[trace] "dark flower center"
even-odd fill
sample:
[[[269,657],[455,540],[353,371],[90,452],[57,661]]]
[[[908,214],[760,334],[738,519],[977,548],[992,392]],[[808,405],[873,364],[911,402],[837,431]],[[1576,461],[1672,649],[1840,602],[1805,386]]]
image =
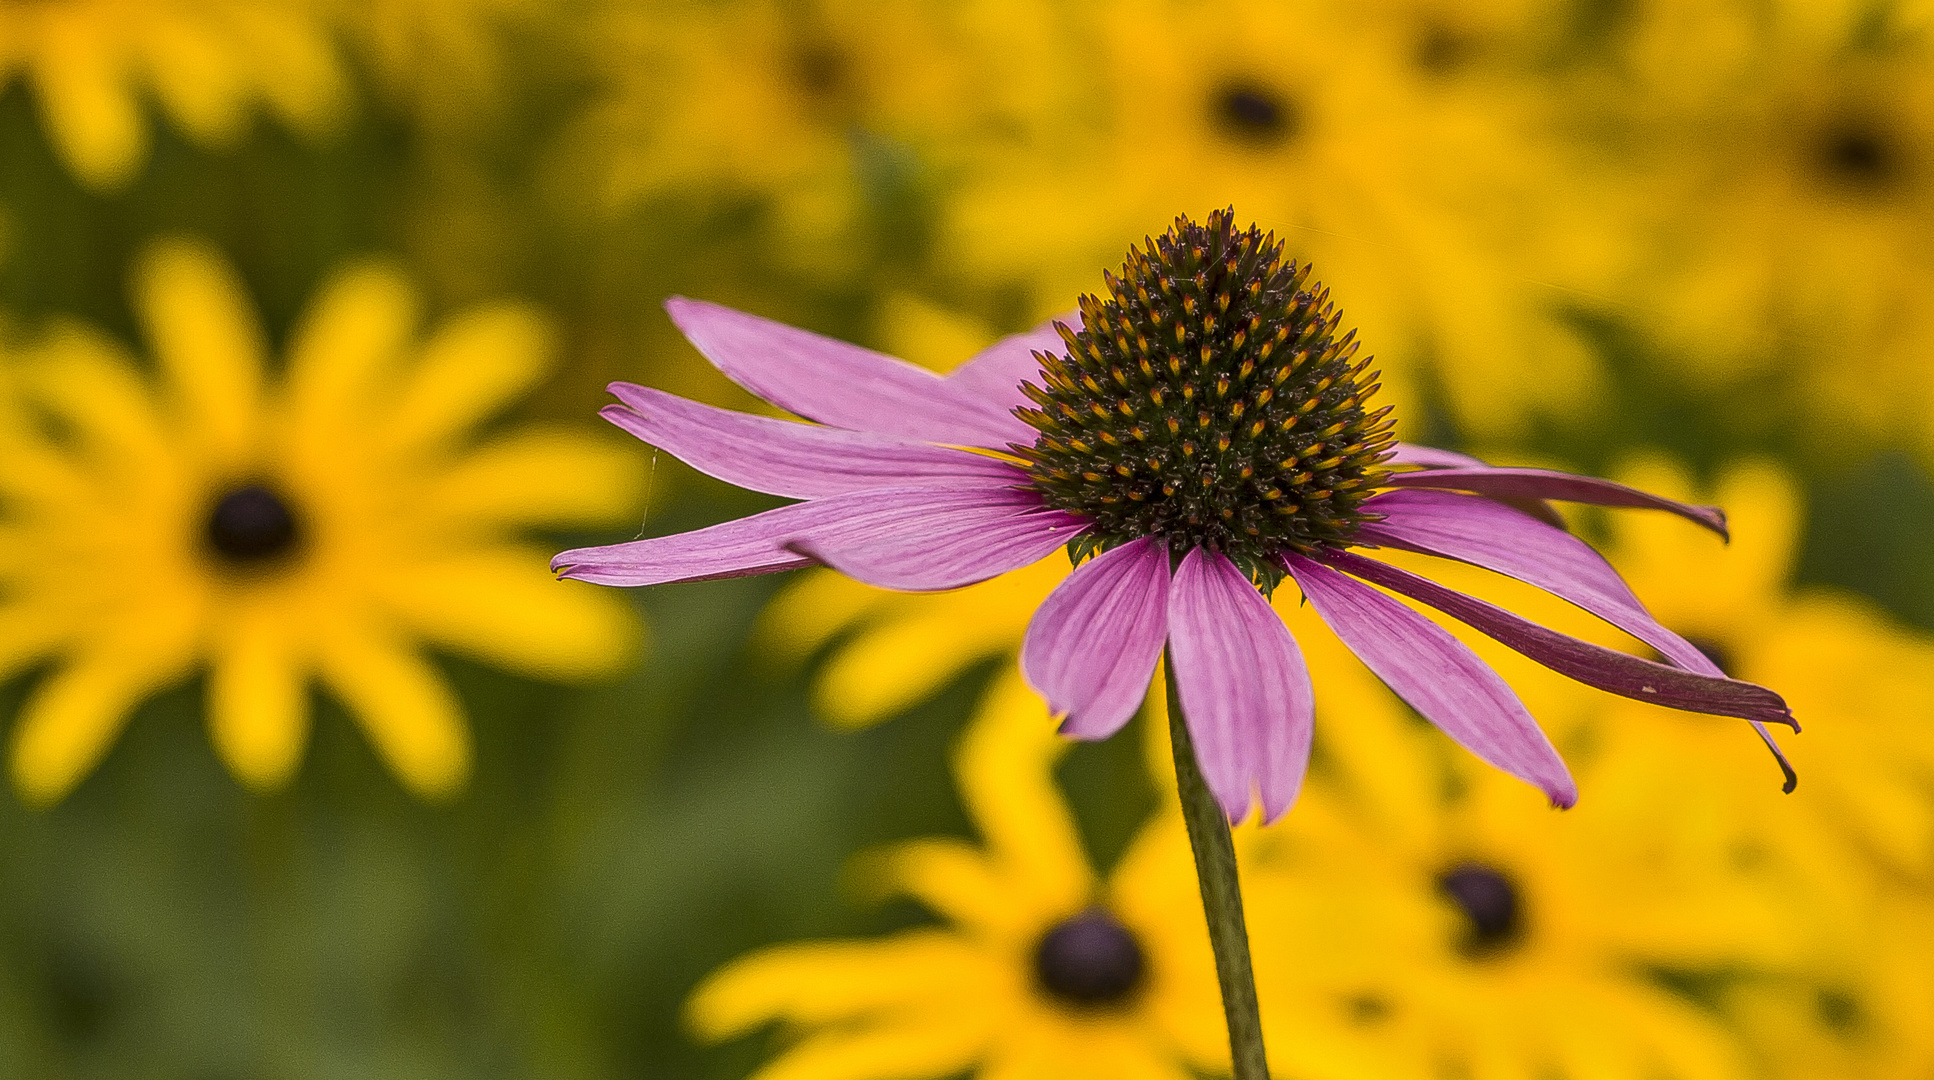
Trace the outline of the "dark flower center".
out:
[[[807,97],[819,101],[834,99],[847,89],[849,78],[849,65],[845,56],[830,43],[815,43],[803,47],[794,57],[794,77],[797,85]]]
[[[1902,166],[1899,150],[1876,122],[1867,118],[1844,117],[1822,131],[1816,149],[1818,165],[1826,180],[1842,188],[1869,193],[1881,192],[1892,186]]]
[[[268,485],[252,482],[229,489],[215,502],[206,523],[205,538],[208,546],[224,560],[232,564],[254,566],[274,560],[292,552],[302,539],[300,525],[287,501]]]
[[[1078,1009],[1102,1009],[1122,1004],[1141,986],[1146,966],[1144,954],[1133,933],[1103,907],[1091,907],[1055,925],[1042,937],[1035,950],[1035,983],[1056,1001]]]
[[[1247,81],[1235,81],[1221,86],[1211,98],[1211,117],[1218,129],[1233,140],[1259,147],[1269,147],[1282,144],[1294,136],[1300,120],[1293,103],[1271,88]]]
[[[1366,516],[1359,507],[1385,475],[1379,467],[1395,437],[1385,409],[1369,412],[1364,402],[1378,388],[1367,358],[1357,362],[1355,332],[1338,336],[1339,317],[1306,266],[1286,260],[1273,234],[1233,228],[1233,211],[1216,211],[1204,227],[1180,217],[1170,232],[1129,253],[1120,277],[1104,274],[1109,298],[1081,297],[1082,330],[1060,327],[1066,356],[1039,355],[1042,386],[1022,384],[1035,406],[1015,413],[1041,433],[1033,447],[1015,446],[1050,506],[1087,517],[1092,528],[1070,547],[1076,559],[1141,537],[1163,537],[1177,556],[1199,545],[1220,551],[1265,589],[1281,579],[1280,553],[1345,543]]]
[[[1437,885],[1466,919],[1465,933],[1461,946],[1466,953],[1477,956],[1492,955],[1515,943],[1522,935],[1524,927],[1522,899],[1512,879],[1498,869],[1480,863],[1463,863],[1439,875]]]
[[[1443,23],[1433,22],[1424,27],[1416,40],[1412,59],[1418,69],[1431,75],[1441,76],[1453,73],[1470,61],[1476,51],[1476,43],[1471,36]]]

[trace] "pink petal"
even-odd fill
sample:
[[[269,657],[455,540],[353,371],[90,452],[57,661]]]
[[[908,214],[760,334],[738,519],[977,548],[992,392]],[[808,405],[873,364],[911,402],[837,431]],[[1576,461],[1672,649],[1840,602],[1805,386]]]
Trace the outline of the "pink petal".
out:
[[[1007,487],[980,489],[887,489],[834,499],[867,499],[838,521],[820,525],[791,541],[790,548],[860,581],[883,588],[911,591],[938,591],[973,584],[1032,563],[1070,542],[1087,526],[1082,518],[1042,508],[1039,493]]]
[[[1032,403],[1017,389],[1023,380],[1030,380],[1040,385],[1041,366],[1032,353],[1037,351],[1064,356],[1067,347],[1056,328],[1057,322],[1079,328],[1079,313],[1071,311],[1051,319],[1028,331],[1005,337],[978,353],[946,376],[947,381],[1006,411]],[[1033,442],[1031,436],[1020,441]]]
[[[1032,443],[1038,433],[1004,409],[926,370],[884,354],[714,304],[675,297],[665,303],[672,320],[699,351],[732,380],[763,399],[803,417],[837,427],[930,442],[1004,449],[1012,442]]]
[[[1467,562],[1542,588],[1594,614],[1652,646],[1681,667],[1707,674],[1720,674],[1702,652],[1656,620],[1603,557],[1582,540],[1487,499],[1435,490],[1407,490],[1383,493],[1366,500],[1364,510],[1385,515],[1385,519],[1360,527],[1358,540]]]
[[[1399,466],[1416,466],[1426,468],[1451,468],[1466,467],[1489,468],[1482,460],[1462,453],[1412,443],[1398,442],[1393,448],[1388,464]]]
[[[1609,692],[1670,708],[1747,719],[1773,753],[1786,777],[1785,791],[1793,791],[1797,775],[1763,724],[1781,723],[1800,730],[1784,700],[1767,688],[1718,675],[1690,672],[1612,650],[1547,629],[1479,599],[1452,590],[1404,570],[1346,551],[1332,550],[1319,557],[1329,565],[1422,602],[1460,620],[1556,672]]]
[[[1483,760],[1542,789],[1556,806],[1567,808],[1575,803],[1578,793],[1566,766],[1521,702],[1497,674],[1447,631],[1395,600],[1323,564],[1295,554],[1286,554],[1285,561],[1306,596],[1333,631],[1381,680],[1427,719]]]
[[[814,525],[831,521],[847,510],[831,499],[782,506],[759,514],[684,533],[566,551],[553,558],[550,568],[562,577],[609,585],[640,586],[756,575],[811,565],[810,559],[786,548],[786,543]]]
[[[1170,657],[1185,717],[1205,779],[1233,823],[1247,816],[1254,790],[1259,789],[1267,822],[1281,817],[1295,801],[1309,760],[1315,701],[1305,661],[1287,627],[1247,578],[1224,555],[1196,547],[1182,561],[1169,588]]]
[[[627,383],[612,383],[609,390],[625,403],[604,408],[604,418],[711,476],[747,489],[793,498],[812,498],[892,486],[945,486],[956,478],[978,487],[1025,482],[1026,477],[1010,464],[979,454],[884,436],[716,409],[654,389]]]
[[[752,516],[685,533],[563,552],[552,560],[552,568],[562,576],[603,584],[639,586],[745,576],[811,565],[817,558],[808,550],[816,546],[851,547],[905,542],[931,560],[934,556],[933,531],[982,529],[990,553],[1012,553],[1014,534],[1029,535],[1054,527],[1064,516],[1040,512],[1038,494],[992,485],[978,489],[897,487],[855,492],[783,506]],[[1073,534],[1071,529],[1045,549],[1050,550]],[[1004,568],[1026,564],[1032,557]]]
[[[1331,550],[1319,560],[1355,576],[1413,598],[1454,617],[1552,669],[1609,692],[1671,708],[1797,726],[1786,703],[1772,690],[1717,674],[1696,673],[1599,646],[1538,625],[1480,599],[1456,591],[1412,573],[1353,552]]]
[[[1523,468],[1463,467],[1392,473],[1383,481],[1388,486],[1404,488],[1443,488],[1471,492],[1495,499],[1548,499],[1614,507],[1661,509],[1684,517],[1710,529],[1724,537],[1728,536],[1724,513],[1717,507],[1694,505],[1647,493],[1612,481],[1541,469]]]
[[[1397,443],[1388,464],[1399,466],[1414,466],[1426,469],[1457,468],[1490,468],[1485,462],[1477,458],[1457,452],[1407,443]],[[1527,513],[1541,521],[1560,529],[1566,528],[1566,522],[1550,504],[1540,499],[1501,497],[1497,501]]]
[[[1169,554],[1165,540],[1143,539],[1113,548],[1077,568],[1039,607],[1030,622],[1022,644],[1021,665],[1028,682],[1048,701],[1052,711],[1065,716],[1061,733],[1086,740],[1111,737],[1136,713],[1145,697],[1168,632]]]

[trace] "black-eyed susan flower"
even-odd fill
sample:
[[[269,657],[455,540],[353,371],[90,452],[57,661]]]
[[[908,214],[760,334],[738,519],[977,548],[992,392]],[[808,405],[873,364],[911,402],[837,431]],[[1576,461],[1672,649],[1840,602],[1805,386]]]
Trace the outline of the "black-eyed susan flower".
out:
[[[1175,206],[1234,204],[1293,241],[1349,299],[1355,323],[1377,340],[1396,395],[1409,394],[1433,368],[1438,396],[1460,422],[1496,437],[1540,414],[1572,413],[1588,406],[1603,378],[1599,361],[1570,330],[1549,318],[1549,287],[1581,245],[1567,242],[1560,261],[1544,244],[1568,203],[1534,81],[1494,71],[1470,78],[1478,50],[1558,20],[1531,4],[1458,5],[1455,19],[1408,10],[1425,4],[1355,4],[1313,0],[1132,0],[1080,10],[1055,68],[1079,66],[1096,87],[1092,105],[1058,113],[1055,135],[972,161],[944,206],[939,236],[947,266],[1058,297],[1086,287],[1095,265],[1117,253],[1120,238],[1160,225]]]
[[[1720,1000],[1724,1015],[1738,1030],[1759,1075],[1782,1080],[1809,1078],[1913,1078],[1934,1070],[1934,983],[1925,976],[1934,964],[1934,900],[1925,889],[1874,888],[1871,879],[1852,916],[1803,968],[1754,972],[1727,985]]]
[[[1617,186],[1599,213],[1642,242],[1626,258],[1624,274],[1594,287],[1640,306],[1646,331],[1670,346],[1659,353],[1677,377],[1720,389],[1748,386],[1783,397],[1821,452],[1841,453],[1882,440],[1913,437],[1934,448],[1934,427],[1926,423],[1934,393],[1926,360],[1934,339],[1934,257],[1916,238],[1934,230],[1934,38],[1890,30],[1895,7],[1834,0],[1763,7],[1724,0],[1682,3],[1641,5],[1618,44],[1618,64],[1589,86],[1582,109],[1594,121],[1576,126],[1603,136],[1580,191],[1611,178]]]
[[[266,343],[241,286],[217,255],[195,243],[160,244],[137,274],[135,298],[154,362],[153,377],[87,327],[58,327],[10,365],[0,418],[0,672],[50,663],[13,723],[9,761],[16,786],[33,803],[58,800],[100,760],[138,701],[205,666],[209,726],[218,755],[250,787],[271,788],[290,778],[307,737],[312,679],[347,706],[383,759],[418,793],[446,794],[465,777],[470,751],[460,703],[420,647],[426,642],[539,676],[573,679],[607,673],[623,663],[638,637],[630,613],[591,590],[559,589],[543,574],[542,554],[513,536],[527,527],[602,524],[627,514],[638,469],[618,449],[571,431],[524,428],[482,438],[475,429],[543,375],[549,356],[547,330],[536,313],[511,303],[470,311],[417,340],[415,301],[407,280],[383,264],[346,269],[325,287],[293,336],[280,377],[270,374]]]
[[[508,87],[506,39],[517,33],[532,35],[562,21],[556,0],[314,0],[312,8],[333,22],[364,59],[369,73],[387,97],[402,105],[440,134],[502,117],[496,107]]]
[[[1709,485],[1695,484],[1681,468],[1663,459],[1644,459],[1621,469],[1622,478],[1676,495],[1710,493],[1736,509],[1742,539],[1726,549],[1690,544],[1641,520],[1620,519],[1610,534],[1608,553],[1620,570],[1659,599],[1659,619],[1709,654],[1719,667],[1742,679],[1778,677],[1791,700],[1833,735],[1808,741],[1801,760],[1813,792],[1805,808],[1766,798],[1732,760],[1698,761],[1719,734],[1706,725],[1625,702],[1610,703],[1600,740],[1608,753],[1644,761],[1652,789],[1683,790],[1686,802],[1748,805],[1747,818],[1761,823],[1759,843],[1791,850],[1802,837],[1823,827],[1892,875],[1934,885],[1934,726],[1934,637],[1900,623],[1864,599],[1833,588],[1795,583],[1805,508],[1791,476],[1768,461],[1742,461],[1724,468]],[[1696,586],[1703,596],[1697,602],[1682,592]]]
[[[1037,130],[1052,107],[1078,108],[1051,33],[1052,13],[999,0],[938,4],[922,0],[828,0],[801,5],[763,0],[732,0],[710,5],[608,5],[586,24],[585,47],[601,91],[564,140],[561,164],[577,189],[589,181],[594,209],[624,211],[649,199],[754,202],[769,210],[786,243],[773,254],[814,275],[851,273],[862,242],[869,201],[901,199],[903,186],[932,187],[988,144]]]
[[[724,308],[678,298],[668,304],[675,322],[709,359],[745,388],[817,425],[719,411],[643,387],[616,383],[607,418],[704,471],[742,486],[805,501],[695,532],[564,552],[553,563],[564,576],[623,586],[760,574],[823,563],[874,586],[918,591],[957,588],[1026,566],[1065,546],[1079,565],[1033,614],[1021,665],[1074,737],[1106,738],[1137,710],[1165,647],[1208,784],[1232,821],[1246,816],[1257,795],[1272,820],[1293,803],[1308,758],[1314,703],[1302,652],[1263,594],[1289,578],[1349,647],[1420,712],[1483,759],[1536,785],[1558,806],[1577,798],[1569,771],[1521,702],[1465,645],[1376,585],[1439,609],[1558,671],[1621,695],[1763,723],[1792,721],[1777,694],[1723,677],[1696,648],[1655,621],[1597,553],[1550,521],[1543,498],[1667,510],[1724,533],[1721,513],[1601,480],[1536,469],[1491,468],[1471,458],[1396,442],[1387,412],[1369,404],[1376,378],[1307,267],[1285,260],[1280,243],[1218,211],[1203,226],[1183,219],[1107,278],[1109,298],[1083,297],[1080,331],[1063,324],[1005,341],[944,379],[895,359]],[[1654,646],[1668,661],[1659,664],[1570,637],[1351,549],[1377,546],[1470,562],[1545,588]]]
[[[1109,877],[1096,877],[1049,771],[1066,744],[1055,738],[1043,707],[1015,677],[998,680],[954,757],[961,794],[983,842],[928,838],[897,845],[861,861],[862,874],[880,893],[909,895],[938,915],[942,924],[866,941],[815,942],[778,946],[737,959],[710,976],[688,1002],[688,1021],[701,1037],[717,1041],[781,1021],[796,1039],[755,1077],[766,1080],[875,1076],[937,1078],[967,1073],[989,1078],[1182,1078],[1197,1070],[1227,1071],[1228,1060],[1209,945],[1179,823],[1168,819],[1141,834]]]
[[[30,85],[47,131],[62,160],[81,182],[94,189],[113,189],[129,182],[146,156],[149,139],[143,114],[150,94],[188,137],[210,147],[229,144],[245,132],[251,110],[259,103],[295,129],[311,133],[323,132],[341,120],[346,87],[326,28],[299,4],[243,0],[11,0],[0,4],[0,88],[17,77]]]
[[[1238,829],[1257,975],[1262,998],[1289,997],[1345,1022],[1391,1054],[1382,1076],[1563,1076],[1744,1078],[1752,1075],[1746,1054],[1720,1017],[1671,983],[1790,960],[1801,952],[1799,929],[1782,893],[1739,873],[1720,847],[1692,854],[1675,834],[1685,826],[1676,804],[1594,801],[1565,817],[1529,813],[1525,792],[1496,774],[1441,762],[1415,730],[1392,726],[1377,761],[1346,759],[1314,786],[1300,812],[1270,829]],[[1363,782],[1376,771],[1399,773],[1407,783]]]

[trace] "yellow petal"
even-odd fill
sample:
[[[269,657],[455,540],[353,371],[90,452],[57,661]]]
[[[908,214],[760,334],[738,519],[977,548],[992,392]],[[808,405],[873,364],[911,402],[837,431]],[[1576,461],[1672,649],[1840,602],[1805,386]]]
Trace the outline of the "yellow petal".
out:
[[[422,512],[429,520],[466,531],[484,532],[514,527],[603,525],[637,519],[647,484],[643,459],[636,448],[570,430],[526,428],[465,455],[438,473],[426,494]]]
[[[146,255],[136,275],[136,304],[155,355],[181,411],[185,431],[209,450],[216,464],[234,468],[247,458],[256,434],[261,375],[266,348],[241,282],[218,253],[200,242],[172,240],[158,243]]]
[[[321,627],[316,642],[318,671],[333,693],[349,707],[384,760],[421,796],[433,798],[451,795],[467,776],[472,749],[460,706],[444,680],[414,649],[374,623],[342,616]]]
[[[1187,1080],[1195,1074],[1181,1066],[1174,1053],[1155,1046],[1154,1031],[1139,1029],[1134,1021],[1126,1018],[1122,1022],[1066,1023],[1049,1022],[1032,1024],[1027,1032],[1005,1031],[999,1044],[990,1051],[988,1065],[978,1073],[975,1080],[1034,1080],[1050,1076],[1058,1080]],[[1220,1072],[1228,1071],[1226,1052],[1218,1063]]]
[[[685,1023],[700,1038],[711,1041],[725,1040],[776,1020],[810,1025],[849,1021],[908,1003],[944,999],[986,988],[987,964],[960,936],[936,931],[912,931],[878,941],[801,943],[762,950],[734,960],[706,978],[686,1004]]]
[[[424,638],[514,670],[557,681],[579,681],[620,671],[639,651],[640,628],[629,606],[614,591],[555,579],[548,570],[548,553],[534,548],[502,546],[483,551],[431,555],[432,562],[400,565],[384,582],[383,594],[403,623]]]
[[[45,124],[59,154],[83,185],[98,191],[122,187],[132,179],[147,150],[147,135],[117,40],[89,19],[49,19],[44,22],[39,54],[32,65]]]
[[[164,657],[148,650],[105,648],[78,657],[46,678],[21,709],[14,724],[10,761],[14,783],[24,802],[44,806],[59,801],[101,760],[138,701],[181,672]]]
[[[1088,901],[1094,887],[1093,876],[1073,820],[1054,783],[1052,770],[1070,746],[1058,733],[1044,701],[1024,684],[1017,669],[1010,668],[994,680],[975,720],[964,736],[955,757],[955,769],[966,807],[986,841],[989,851],[1026,890],[1039,910],[1051,914],[1077,909]]]
[[[206,145],[227,145],[239,134],[246,116],[247,91],[238,62],[238,43],[221,35],[213,21],[203,17],[168,17],[164,15],[148,20],[140,39],[147,54],[146,74],[170,115],[189,136]]]
[[[792,573],[760,616],[755,634],[761,653],[801,661],[848,626],[863,621],[894,594],[874,589],[826,569],[809,569]]]
[[[17,597],[0,604],[0,679],[5,679],[54,650],[59,642],[72,632],[74,620],[68,606],[46,596],[46,590],[33,602],[21,602]],[[6,546],[6,537],[0,535],[0,547]],[[0,562],[0,574],[9,568]]]
[[[310,727],[304,664],[290,639],[289,625],[294,614],[259,604],[232,613],[215,641],[208,687],[209,721],[215,748],[234,775],[259,792],[284,786],[297,766]]]
[[[287,377],[290,437],[297,453],[310,467],[324,467],[338,459],[345,439],[365,443],[371,415],[392,388],[417,323],[417,301],[413,289],[399,271],[385,264],[368,264],[340,273],[324,289],[307,312],[290,349]]]
[[[125,354],[93,331],[75,326],[62,326],[36,348],[21,380],[35,401],[54,412],[73,433],[75,442],[92,464],[106,464],[130,476],[150,476],[156,467],[175,456],[174,439],[157,411],[149,389]]]
[[[535,310],[526,306],[505,304],[469,312],[444,324],[424,347],[421,358],[406,379],[384,422],[385,434],[395,448],[404,451],[435,447],[453,440],[533,387],[551,367],[554,348],[550,327]]]
[[[951,606],[909,611],[896,604],[880,624],[863,629],[823,665],[812,691],[815,710],[837,726],[856,729],[870,726],[905,711],[981,659],[1017,639],[996,626],[990,635],[987,624],[964,621]]]
[[[1031,903],[1018,903],[1013,880],[1001,874],[979,850],[961,841],[948,838],[922,838],[858,856],[853,863],[854,874],[864,888],[882,895],[903,895],[916,899],[935,913],[990,940],[1017,941],[1036,935],[1056,916],[1069,913],[1065,910],[1043,911]]]
[[[963,1072],[980,1057],[991,1034],[950,1012],[939,1010],[917,1018],[905,1018],[860,1031],[832,1031],[810,1037],[755,1074],[749,1080],[908,1080],[914,1078],[951,1076]]]
[[[349,97],[335,47],[319,20],[301,10],[281,10],[278,5],[253,3],[238,5],[230,15],[239,39],[246,43],[259,90],[286,122],[310,135],[323,135],[343,125],[349,108]]]

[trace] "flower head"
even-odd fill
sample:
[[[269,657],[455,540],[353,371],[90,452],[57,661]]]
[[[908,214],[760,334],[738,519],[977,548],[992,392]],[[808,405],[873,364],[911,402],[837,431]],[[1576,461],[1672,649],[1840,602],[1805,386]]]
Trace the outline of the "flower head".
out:
[[[84,328],[59,329],[8,366],[12,384],[0,410],[0,675],[53,661],[13,725],[10,763],[16,786],[33,802],[58,800],[97,763],[138,701],[206,665],[209,724],[217,752],[239,778],[260,789],[287,782],[306,742],[312,676],[349,707],[380,755],[419,793],[445,794],[464,778],[470,750],[459,701],[417,646],[422,639],[535,675],[581,679],[618,668],[637,640],[630,614],[589,590],[558,591],[511,533],[533,525],[601,523],[628,513],[636,468],[614,449],[575,433],[518,430],[479,445],[473,429],[542,375],[547,354],[542,320],[512,304],[468,313],[416,344],[412,291],[394,270],[372,264],[344,272],[329,285],[294,337],[284,377],[268,378],[266,348],[241,287],[217,255],[192,242],[160,245],[145,262],[135,293],[161,377],[151,384],[119,350]]]
[[[1446,613],[1561,673],[1619,694],[1682,709],[1792,724],[1785,702],[1765,688],[1728,679],[1696,648],[1655,621],[1601,557],[1559,525],[1546,499],[1671,511],[1725,535],[1723,514],[1602,480],[1537,469],[1493,468],[1470,457],[1389,441],[1386,417],[1364,406],[1374,383],[1308,273],[1284,262],[1277,240],[1234,228],[1232,212],[1216,212],[1201,227],[1184,218],[1109,279],[1110,299],[1084,298],[1081,329],[1051,326],[998,343],[946,378],[880,354],[716,306],[676,298],[667,305],[680,329],[731,379],[817,425],[729,413],[621,382],[607,418],[719,479],[803,502],[694,532],[560,554],[552,566],[566,576],[625,586],[701,580],[824,564],[874,586],[917,591],[957,588],[1021,568],[1065,545],[1080,565],[1037,609],[1022,644],[1022,669],[1076,738],[1113,735],[1140,707],[1158,658],[1167,647],[1204,774],[1232,820],[1245,816],[1257,795],[1272,820],[1293,803],[1307,763],[1314,706],[1309,675],[1296,641],[1259,590],[1286,576],[1354,652],[1415,709],[1483,759],[1540,787],[1557,806],[1577,798],[1568,769],[1518,698],[1468,647],[1385,589]],[[1665,660],[1657,663],[1556,632],[1354,549],[1382,547],[1469,562],[1549,590],[1652,646]]]
[[[1077,558],[1146,537],[1163,537],[1172,553],[1206,546],[1220,552],[1250,576],[1272,585],[1282,576],[1281,552],[1313,553],[1324,544],[1345,542],[1366,517],[1360,506],[1380,482],[1385,451],[1395,440],[1386,409],[1370,413],[1366,400],[1377,387],[1364,373],[1370,359],[1353,364],[1355,334],[1336,335],[1339,318],[1324,295],[1308,290],[1310,267],[1283,262],[1281,246],[1255,229],[1236,232],[1228,215],[1217,212],[1206,227],[1179,223],[1176,232],[1150,243],[1150,252],[1132,251],[1122,279],[1106,275],[1110,299],[1083,298],[1081,332],[1060,328],[1066,356],[1043,356],[1042,389],[1027,381],[1020,389],[1038,406],[1017,412],[1042,434],[1023,454],[1031,478],[1049,506],[1084,516],[1091,526],[1073,550]]]

